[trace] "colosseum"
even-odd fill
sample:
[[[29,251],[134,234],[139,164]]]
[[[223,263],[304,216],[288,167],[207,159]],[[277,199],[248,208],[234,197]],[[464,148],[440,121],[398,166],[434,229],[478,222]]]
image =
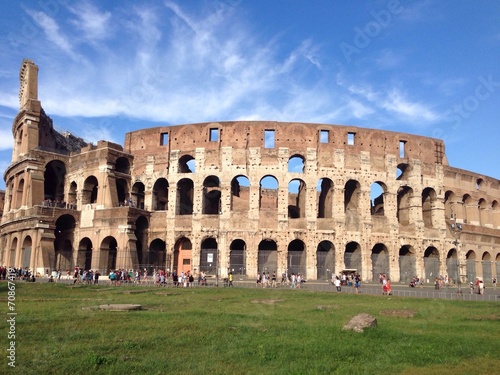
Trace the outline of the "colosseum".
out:
[[[345,270],[356,270],[364,280],[377,280],[380,273],[387,273],[393,281],[405,281],[414,276],[430,280],[439,275],[447,275],[462,282],[480,277],[490,282],[500,271],[500,180],[448,165],[443,140],[396,132],[325,124],[261,121],[212,122],[150,128],[126,133],[123,146],[105,140],[92,144],[68,133],[58,133],[38,100],[38,67],[31,60],[23,60],[20,72],[20,108],[12,127],[14,142],[12,160],[4,174],[6,185],[0,231],[1,264],[27,268],[43,273],[47,270],[67,270],[77,266],[105,273],[114,268],[201,272],[223,276],[231,273],[253,279],[259,272],[302,273],[307,280],[325,280]]]

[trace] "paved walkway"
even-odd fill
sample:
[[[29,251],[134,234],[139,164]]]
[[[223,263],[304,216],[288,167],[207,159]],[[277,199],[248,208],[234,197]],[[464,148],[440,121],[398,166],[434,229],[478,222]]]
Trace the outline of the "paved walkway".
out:
[[[392,284],[392,295],[399,297],[430,298],[437,299],[460,300],[485,301],[496,301],[500,302],[500,288],[486,287],[482,296],[477,293],[470,294],[470,289],[468,285],[461,287],[461,294],[456,286],[444,287],[439,290],[435,290],[434,286],[430,285],[417,287],[410,287],[405,284],[397,284]],[[335,287],[329,283],[317,281],[303,283],[302,288],[308,290],[314,290],[327,292],[338,293]],[[360,293],[365,294],[382,296],[382,289],[380,284],[373,282],[371,283],[361,283]],[[234,281],[235,287],[256,287],[255,282],[245,281]],[[342,286],[341,293],[355,293],[355,288],[351,286]],[[278,288],[290,288],[290,286],[280,286]]]
[[[396,283],[392,285],[392,296],[399,297],[427,298],[436,299],[479,301],[495,301],[500,302],[500,287],[496,288],[487,285],[484,290],[484,294],[480,295],[476,292],[471,294],[468,284],[464,284],[460,293],[457,286],[444,287],[436,291],[433,285],[427,285],[413,288],[401,283]],[[338,293],[335,287],[328,282],[324,281],[310,281],[302,284],[302,289],[327,292]],[[382,292],[380,284],[373,282],[361,284],[360,293],[365,294],[382,296]],[[235,288],[262,288],[259,283],[258,287],[254,280],[248,279],[241,280],[236,277],[233,283]],[[152,280],[148,280],[148,283],[142,283],[138,284],[132,283],[122,283],[123,286],[151,287],[155,286]],[[355,294],[355,289],[351,286],[342,286],[341,293]],[[110,282],[106,276],[99,279],[99,284],[109,285]],[[215,278],[209,278],[208,283],[208,287],[217,287]],[[64,283],[73,284],[73,279],[67,280],[64,276],[58,283]],[[218,287],[227,287],[223,279],[219,279],[218,283]],[[282,285],[278,282],[277,289],[291,288],[289,285]],[[36,281],[43,282],[48,282],[47,278],[40,278]],[[170,279],[167,288],[172,288],[172,283]],[[195,282],[191,287],[201,287]]]

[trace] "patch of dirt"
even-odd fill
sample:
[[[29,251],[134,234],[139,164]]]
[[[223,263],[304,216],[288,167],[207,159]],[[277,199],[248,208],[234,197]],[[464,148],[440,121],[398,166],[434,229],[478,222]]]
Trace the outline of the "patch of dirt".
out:
[[[269,304],[273,304],[281,302],[283,302],[283,300],[277,299],[269,299],[265,300],[252,300],[251,303],[256,303]]]
[[[386,316],[407,317],[414,317],[416,313],[415,311],[411,310],[383,310],[380,313],[381,315]]]
[[[124,293],[122,294],[135,294],[146,293],[150,291],[151,290],[127,290],[122,292]]]

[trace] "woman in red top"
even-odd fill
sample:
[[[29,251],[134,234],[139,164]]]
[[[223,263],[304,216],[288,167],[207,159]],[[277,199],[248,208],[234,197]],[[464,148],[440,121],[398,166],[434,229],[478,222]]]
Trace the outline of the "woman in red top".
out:
[[[386,285],[385,286],[387,295],[391,295],[392,294],[391,291],[391,285],[389,277],[386,282]]]

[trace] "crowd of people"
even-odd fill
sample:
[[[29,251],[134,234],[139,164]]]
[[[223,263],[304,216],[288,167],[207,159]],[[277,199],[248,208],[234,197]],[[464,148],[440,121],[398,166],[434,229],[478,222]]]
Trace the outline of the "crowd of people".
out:
[[[46,199],[42,202],[41,206],[44,207],[52,207],[70,209],[76,210],[78,208],[77,207],[76,203],[68,203],[64,201],[48,199]]]
[[[18,280],[29,282],[35,282],[36,278],[33,272],[28,268],[15,268],[13,267],[9,268],[5,266],[0,266],[0,279],[3,280],[7,280],[7,279],[11,280],[12,277]]]
[[[281,275],[280,286],[288,286],[293,289],[300,289],[302,285],[305,281],[300,273],[294,273],[289,274],[285,272]],[[256,287],[269,288],[267,287],[274,288],[278,287],[277,279],[277,275],[275,270],[272,274],[264,272],[258,274],[256,282]]]
[[[118,286],[123,283],[130,284],[153,284],[158,287],[165,287],[169,285],[175,287],[208,286],[207,275],[204,271],[198,273],[195,285],[195,278],[191,271],[181,271],[178,275],[177,271],[170,272],[162,270],[153,270],[150,276],[147,269],[128,270],[118,269],[109,271],[108,278],[112,285]],[[64,279],[69,283],[75,284],[98,285],[102,274],[97,270],[86,270],[76,265],[73,271],[66,270],[65,275],[61,270],[53,271],[49,274],[49,270],[45,269],[45,277],[50,282],[59,282]],[[293,289],[300,289],[305,281],[300,273],[282,273],[280,283],[278,284],[276,271],[259,273],[256,282],[256,287],[269,288],[275,288],[279,286],[288,286]],[[337,292],[341,292],[343,286],[354,287],[356,295],[360,292],[361,276],[355,272],[348,273],[332,274],[331,284],[335,286]],[[35,275],[30,268],[10,268],[0,265],[0,280],[6,280],[7,274],[12,275],[18,280],[30,282],[35,282],[37,278],[42,278],[41,274]],[[379,279],[382,295],[392,295],[391,281],[387,274],[379,273]],[[474,281],[470,281],[469,285],[471,294],[484,294],[485,284],[481,277],[477,277]],[[445,286],[453,285],[454,280],[447,276],[434,278],[434,289],[438,290]],[[231,271],[223,280],[225,286],[233,287],[233,275]],[[421,279],[417,277],[413,277],[409,284],[410,287],[423,286]],[[497,278],[492,277],[492,286],[496,290]]]
[[[361,276],[356,272],[351,272],[347,273],[343,272],[338,275],[332,273],[331,284],[335,285],[337,292],[341,292],[343,286],[354,286],[356,295],[359,293],[359,289],[361,285]]]

